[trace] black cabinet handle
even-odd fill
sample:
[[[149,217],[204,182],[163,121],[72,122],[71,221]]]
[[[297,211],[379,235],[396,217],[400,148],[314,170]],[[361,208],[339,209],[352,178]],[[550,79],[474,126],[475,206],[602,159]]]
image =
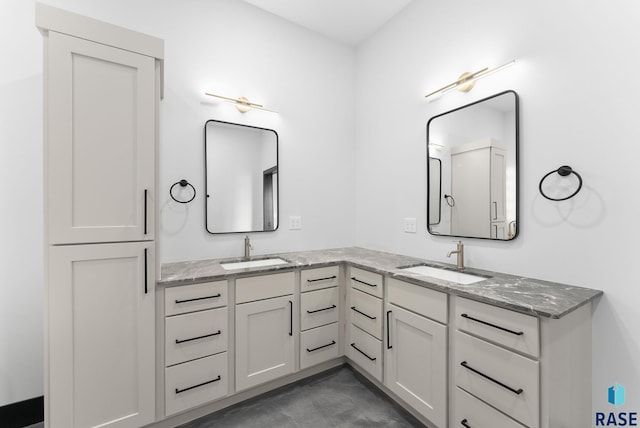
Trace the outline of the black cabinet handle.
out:
[[[465,313],[464,312],[461,316],[461,317],[466,318],[473,321],[489,326],[509,333],[520,336],[524,334],[524,332],[522,331],[515,331],[484,321],[470,316]]]
[[[221,334],[221,330],[219,330],[215,333],[213,333],[196,337],[187,339],[176,339],[175,342],[177,344],[188,342],[205,338],[210,337],[216,336]]]
[[[314,279],[307,279],[307,282],[311,283],[312,282],[316,282],[320,281],[331,280],[336,278],[338,277],[334,275],[334,276],[322,278]]]
[[[336,344],[337,343],[333,340],[332,339],[331,343],[327,344],[314,348],[311,349],[307,348],[307,352],[313,352]]]
[[[290,325],[289,336],[292,336],[293,334],[293,303],[290,299],[289,301],[290,309]]]
[[[209,384],[216,382],[221,380],[221,376],[219,375],[216,377],[218,378],[205,382],[189,387],[182,389],[175,388],[175,393],[177,394],[190,390]]]
[[[148,294],[148,250],[146,247],[144,250],[144,290],[145,294]]]
[[[331,305],[330,307],[322,308],[323,309],[311,310],[313,311],[307,310],[306,312],[310,314],[319,312],[329,310],[336,308],[336,305]]]
[[[355,277],[351,277],[351,279],[357,282],[367,285],[371,287],[375,287],[378,285],[374,284],[371,284],[358,279]]]
[[[218,294],[210,296],[207,296],[195,298],[181,300],[177,300],[176,298],[175,303],[177,304],[189,302],[202,300],[209,299],[217,298],[221,297],[221,294],[219,292]]]
[[[355,306],[352,306],[351,309],[360,314],[372,320],[375,320],[376,318],[375,316],[371,316],[358,310]]]
[[[466,418],[464,419],[460,422],[462,426],[464,426],[466,428],[473,428],[467,423],[467,419]]]
[[[393,348],[391,344],[390,343],[390,331],[391,327],[390,322],[390,314],[393,312],[390,310],[388,310],[386,314],[387,322],[387,349],[391,349]]]
[[[148,193],[148,189],[145,189],[144,192],[144,235],[147,235],[147,205]]]
[[[513,388],[508,386],[501,382],[475,369],[468,365],[467,361],[462,361],[460,365],[471,371],[500,386],[518,395],[519,395],[523,392],[523,388],[515,389]]]
[[[354,345],[356,344],[352,342],[350,346],[357,350],[359,352],[366,357],[371,361],[375,361],[377,359],[372,357],[371,357]]]

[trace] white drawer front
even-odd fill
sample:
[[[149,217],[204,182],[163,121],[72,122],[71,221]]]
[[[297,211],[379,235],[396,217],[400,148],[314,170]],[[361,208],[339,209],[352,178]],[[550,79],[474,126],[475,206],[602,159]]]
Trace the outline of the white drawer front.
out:
[[[382,342],[363,331],[353,325],[349,325],[349,341],[346,345],[346,352],[348,357],[360,367],[368,372],[382,383]]]
[[[439,322],[446,324],[448,320],[448,315],[447,294],[427,288],[395,279],[390,277],[387,283],[388,301],[396,305],[407,309]]]
[[[350,292],[349,307],[348,309],[350,322],[366,331],[370,334],[381,340],[383,323],[382,316],[383,311],[382,300],[365,293],[352,289]]]
[[[243,278],[237,279],[235,283],[236,300],[236,304],[293,294],[295,290],[295,279],[293,271],[288,273],[274,274]]]
[[[336,287],[301,294],[301,330],[306,330],[335,322],[339,320],[339,289]]]
[[[208,283],[196,284],[174,287],[167,287],[165,290],[165,315],[168,316],[225,306],[227,305],[227,281],[218,281]]]
[[[540,354],[539,321],[537,317],[522,314],[509,310],[462,298],[456,298],[456,325],[458,329],[482,337],[499,344],[522,352],[537,358]]]
[[[301,291],[303,292],[325,288],[334,287],[339,285],[339,266],[329,266],[329,267],[301,270]]]
[[[228,392],[228,369],[227,352],[180,364],[165,369],[165,411],[168,416],[193,407],[226,396]]]
[[[383,279],[382,275],[357,268],[351,266],[350,270],[349,281],[351,287],[372,295],[382,298],[383,296],[383,288],[382,290]]]
[[[531,428],[539,428],[539,363],[515,353],[460,332],[456,330],[455,345],[455,383],[462,388]]]
[[[228,333],[227,328],[228,321],[227,314],[227,307],[186,314],[165,318],[165,365],[169,366],[227,350]]]
[[[455,411],[454,420],[451,426],[456,427],[464,427],[465,425],[474,428],[525,428],[525,427],[504,415],[461,389],[456,387],[455,406]]]
[[[339,323],[335,323],[305,331],[300,333],[300,368],[302,369],[339,357]]]

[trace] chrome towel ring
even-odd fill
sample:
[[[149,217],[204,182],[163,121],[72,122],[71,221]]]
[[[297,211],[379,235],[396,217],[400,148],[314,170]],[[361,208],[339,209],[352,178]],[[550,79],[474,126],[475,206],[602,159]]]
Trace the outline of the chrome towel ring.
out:
[[[539,190],[542,195],[547,199],[553,201],[562,201],[567,200],[573,197],[581,190],[583,183],[582,177],[568,165],[564,165],[555,170],[548,173],[540,180],[539,186]],[[552,198],[545,194],[542,188],[544,180],[548,177],[557,172],[561,176],[565,177],[573,174],[577,177],[579,182],[577,189],[573,193],[568,196],[561,198]]]

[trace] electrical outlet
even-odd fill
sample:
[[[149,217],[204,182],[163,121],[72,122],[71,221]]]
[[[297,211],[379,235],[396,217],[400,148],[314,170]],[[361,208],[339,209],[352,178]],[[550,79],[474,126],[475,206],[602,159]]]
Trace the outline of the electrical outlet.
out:
[[[417,231],[417,223],[416,218],[405,218],[404,221],[404,232],[407,233],[416,233]]]
[[[301,218],[300,216],[290,216],[289,219],[289,229],[292,230],[298,230],[302,229]]]

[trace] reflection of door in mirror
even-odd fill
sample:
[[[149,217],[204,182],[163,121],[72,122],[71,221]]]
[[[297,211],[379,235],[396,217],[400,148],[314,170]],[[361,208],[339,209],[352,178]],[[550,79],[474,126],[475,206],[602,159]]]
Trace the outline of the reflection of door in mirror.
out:
[[[441,160],[437,158],[429,157],[429,206],[434,207],[429,212],[429,225],[435,225],[440,223],[441,219],[441,199],[442,195],[441,188]]]
[[[427,179],[428,205],[428,232],[435,235],[505,240],[513,239],[517,234],[517,228],[510,232],[508,224],[516,225],[518,210],[517,182],[518,144],[518,97],[512,90],[501,93],[433,117],[429,121],[427,127],[427,154],[429,158]],[[441,159],[440,165],[433,164],[431,158]],[[440,177],[434,172],[434,168],[440,171]],[[433,184],[439,179],[440,187]],[[436,223],[437,213],[441,220]],[[443,197],[447,203],[442,203]]]
[[[238,124],[209,120],[205,125],[206,220],[206,229],[211,233],[221,233],[275,231],[278,226],[278,134],[273,130]]]

